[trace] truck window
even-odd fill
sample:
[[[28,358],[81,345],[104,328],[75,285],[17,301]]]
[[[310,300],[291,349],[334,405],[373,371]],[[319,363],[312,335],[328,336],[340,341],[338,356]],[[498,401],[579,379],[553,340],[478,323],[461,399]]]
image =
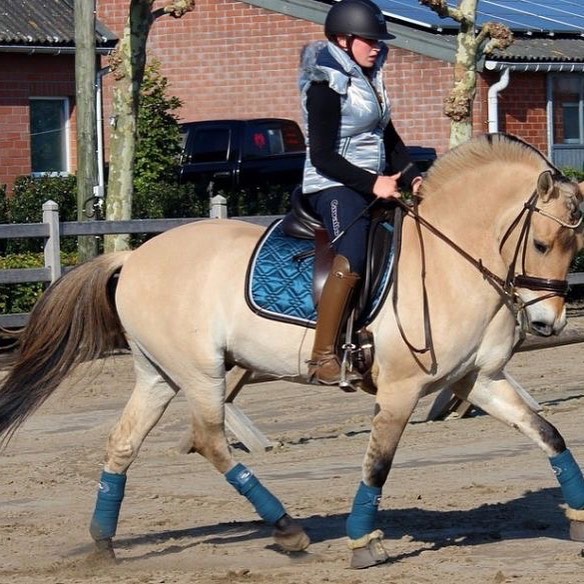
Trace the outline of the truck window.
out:
[[[244,156],[247,158],[260,158],[266,156],[271,156],[288,152],[301,152],[305,151],[304,137],[296,124],[292,123],[279,123],[269,122],[264,124],[262,123],[252,124],[247,127],[246,132],[244,148]]]
[[[285,123],[282,128],[282,133],[285,152],[304,152],[306,147],[304,137],[299,127],[294,123]]]
[[[189,142],[187,146],[189,160],[191,163],[210,162],[223,162],[228,160],[230,140],[230,132],[229,128],[224,127],[222,128],[210,128],[195,130],[189,138]]]
[[[304,151],[305,148],[304,139],[300,130],[294,123],[278,123],[271,122],[252,124],[246,129],[246,135],[244,149],[244,156],[250,158],[256,158],[281,154],[288,152]]]

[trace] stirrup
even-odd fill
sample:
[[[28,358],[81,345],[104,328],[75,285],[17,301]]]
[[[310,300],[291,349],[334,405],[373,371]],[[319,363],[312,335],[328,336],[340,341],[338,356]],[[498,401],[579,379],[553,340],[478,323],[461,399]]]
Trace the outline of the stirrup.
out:
[[[356,388],[352,383],[363,380],[361,375],[356,372],[343,368],[342,364],[336,355],[332,354],[324,357],[318,360],[306,360],[309,367],[308,375],[309,383],[328,386],[339,386],[343,391],[350,392],[355,392]],[[329,361],[335,361],[339,368],[338,373],[331,376],[330,379],[324,379],[319,375],[321,367],[325,366]]]
[[[345,342],[342,346],[343,355],[340,366],[340,376],[339,387],[346,392],[356,392],[358,388],[353,383],[357,381],[362,381],[363,379],[362,375],[353,369],[353,361],[352,356],[357,347],[352,341],[355,310],[353,310],[348,318],[345,337]]]

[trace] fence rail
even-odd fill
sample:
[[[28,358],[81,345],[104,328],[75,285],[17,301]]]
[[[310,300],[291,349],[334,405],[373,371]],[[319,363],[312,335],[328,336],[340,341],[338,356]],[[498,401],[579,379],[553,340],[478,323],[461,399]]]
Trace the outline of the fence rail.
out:
[[[0,239],[29,238],[44,238],[44,268],[28,268],[0,270],[0,284],[9,284],[43,282],[50,283],[59,278],[63,271],[60,254],[60,238],[68,236],[91,236],[121,234],[142,234],[159,233],[175,227],[205,219],[206,218],[148,219],[121,221],[104,221],[60,222],[57,202],[47,201],[43,206],[43,222],[26,224],[0,224]],[[209,218],[227,218],[226,199],[219,194],[211,199]],[[0,327],[11,328],[23,326],[28,318],[28,313],[0,315]],[[267,226],[275,220],[277,216],[241,216],[236,219]],[[571,286],[584,285],[584,272],[569,273],[569,282]]]
[[[42,205],[43,219],[42,223],[16,224],[0,224],[0,239],[31,238],[44,238],[44,268],[28,268],[0,270],[0,284],[10,284],[44,282],[49,284],[59,278],[63,271],[60,253],[60,241],[63,236],[92,236],[122,234],[144,234],[159,233],[175,227],[205,219],[206,217],[166,219],[143,219],[123,221],[85,221],[59,222],[58,204],[53,201],[48,201]],[[0,327],[13,328],[24,326],[28,318],[28,313],[0,314]],[[220,194],[211,199],[209,218],[227,218],[226,199]],[[267,226],[275,220],[277,216],[242,216],[237,219]]]

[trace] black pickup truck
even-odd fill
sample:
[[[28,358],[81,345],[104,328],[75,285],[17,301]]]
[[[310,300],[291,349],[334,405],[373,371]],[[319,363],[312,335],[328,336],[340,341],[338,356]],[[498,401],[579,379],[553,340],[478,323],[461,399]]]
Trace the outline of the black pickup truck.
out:
[[[305,140],[299,127],[294,121],[280,118],[258,118],[246,120],[218,120],[191,122],[182,124],[184,147],[180,170],[180,182],[201,182],[205,184],[214,183],[214,187],[232,189],[273,185],[293,186],[301,182],[305,156]]]
[[[305,157],[305,143],[303,135],[297,123],[289,119],[275,118],[256,118],[252,119],[232,119],[189,122],[181,125],[183,136],[183,151],[179,175],[181,183],[195,182],[209,185],[212,181],[214,189],[234,189],[251,187],[276,186],[293,187],[301,182]],[[427,170],[436,157],[436,149],[410,145],[408,151],[423,173]]]

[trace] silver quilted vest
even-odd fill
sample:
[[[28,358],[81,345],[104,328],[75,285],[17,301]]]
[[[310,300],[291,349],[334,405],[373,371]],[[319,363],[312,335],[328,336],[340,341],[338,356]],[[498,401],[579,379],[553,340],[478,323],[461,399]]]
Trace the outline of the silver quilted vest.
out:
[[[359,66],[341,49],[332,43],[324,41],[317,41],[304,48],[301,58],[301,67],[299,83],[304,117],[304,128],[307,139],[307,152],[303,180],[303,193],[312,193],[341,184],[320,173],[312,164],[310,158],[310,140],[307,127],[306,93],[312,81],[326,81],[332,89],[341,95],[341,125],[336,147],[337,152],[356,166],[376,174],[383,173],[385,165],[385,151],[383,141],[383,132],[390,119],[390,104],[382,79],[381,69],[387,57],[388,47],[383,44],[370,82]]]

